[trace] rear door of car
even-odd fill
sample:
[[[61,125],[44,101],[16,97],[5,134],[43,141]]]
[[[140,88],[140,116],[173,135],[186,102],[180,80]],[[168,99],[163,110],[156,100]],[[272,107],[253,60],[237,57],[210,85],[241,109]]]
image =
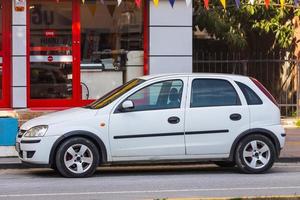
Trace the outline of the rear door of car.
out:
[[[189,77],[189,85],[188,96],[186,105],[185,128],[186,153],[189,155],[206,155],[210,157],[218,156],[223,157],[224,154],[229,154],[231,146],[236,137],[245,130],[249,129],[249,110],[241,91],[235,82],[229,78],[223,77],[213,77],[210,76],[206,77]]]

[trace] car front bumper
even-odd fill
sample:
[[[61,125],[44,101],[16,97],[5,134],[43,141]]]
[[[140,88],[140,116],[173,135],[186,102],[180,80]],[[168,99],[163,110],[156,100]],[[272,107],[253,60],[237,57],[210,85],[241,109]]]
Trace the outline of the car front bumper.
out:
[[[51,150],[53,145],[58,138],[60,136],[43,136],[45,137],[28,138],[24,137],[16,139],[16,149],[18,153],[20,160],[23,162],[32,164],[47,165],[49,164],[49,159]]]

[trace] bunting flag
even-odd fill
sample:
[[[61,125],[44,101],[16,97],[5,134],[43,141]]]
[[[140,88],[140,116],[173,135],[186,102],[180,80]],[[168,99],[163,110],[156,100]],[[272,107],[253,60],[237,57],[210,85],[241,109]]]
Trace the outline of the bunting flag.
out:
[[[173,9],[175,2],[175,0],[169,0],[170,3]]]
[[[122,1],[123,0],[117,0],[118,4],[116,5],[119,7]]]
[[[154,5],[156,8],[157,6],[158,8],[159,0],[153,0]]]
[[[204,6],[207,11],[209,8],[209,0],[204,0]]]
[[[265,0],[265,5],[268,10],[270,4],[270,0]]]
[[[280,5],[283,10],[285,4],[285,0],[280,0]]]
[[[138,8],[141,8],[141,1],[143,0],[135,0],[135,4],[136,4]]]
[[[240,8],[240,0],[235,0],[236,6],[238,8]]]
[[[254,5],[254,0],[249,0],[250,4],[253,5]]]
[[[226,0],[220,0],[221,3],[224,8],[225,10],[226,8]]]
[[[93,17],[94,15],[95,17],[96,9],[97,9],[96,4],[87,4],[87,6],[90,11]]]
[[[299,1],[298,0],[294,0],[295,7],[296,5],[298,8],[299,4]]]
[[[104,3],[105,5],[104,0],[100,0],[100,1],[104,6]]]
[[[186,0],[186,4],[188,8],[189,7],[191,3],[191,0]]]

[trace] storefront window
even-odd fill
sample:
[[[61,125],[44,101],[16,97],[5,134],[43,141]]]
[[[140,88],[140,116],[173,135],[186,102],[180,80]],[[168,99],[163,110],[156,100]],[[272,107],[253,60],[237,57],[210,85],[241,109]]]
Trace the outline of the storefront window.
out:
[[[87,0],[80,5],[81,42],[81,77],[82,99],[97,99],[114,88],[136,77],[143,75],[143,9],[137,7],[133,0],[127,1],[123,1],[120,6],[117,6],[117,1],[107,1],[103,4],[97,0]]]
[[[68,99],[72,97],[72,64],[73,60],[72,55],[72,1],[50,1],[30,0],[29,10],[30,8],[30,88],[30,95],[31,99]]]

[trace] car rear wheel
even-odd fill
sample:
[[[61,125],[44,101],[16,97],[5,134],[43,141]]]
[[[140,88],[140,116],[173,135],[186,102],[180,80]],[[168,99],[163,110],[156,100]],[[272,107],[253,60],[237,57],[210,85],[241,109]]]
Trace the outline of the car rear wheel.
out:
[[[67,140],[60,145],[57,152],[56,157],[56,166],[58,171],[62,176],[67,177],[75,177],[73,178],[82,177],[86,177],[91,176],[95,172],[97,167],[99,163],[99,154],[97,148],[94,143],[89,140],[85,138],[78,137],[74,137]]]
[[[270,139],[265,136],[256,134],[254,135],[250,135],[241,140],[236,150],[235,158],[237,165],[241,171],[242,171],[246,173],[261,173],[265,172],[270,169],[273,165],[276,157],[276,153],[274,145]]]

